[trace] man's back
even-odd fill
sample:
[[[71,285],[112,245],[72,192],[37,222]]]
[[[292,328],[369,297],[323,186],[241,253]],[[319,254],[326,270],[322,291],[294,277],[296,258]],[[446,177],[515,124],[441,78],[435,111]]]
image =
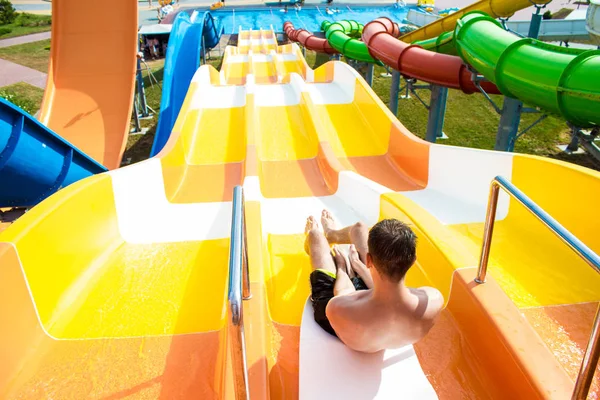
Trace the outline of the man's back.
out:
[[[417,289],[407,289],[403,296],[393,296],[386,298],[378,298],[373,290],[358,291],[350,294],[333,298],[329,303],[326,310],[327,316],[333,328],[338,336],[346,345],[355,350],[363,352],[375,352],[385,349],[399,348],[416,342],[426,335],[433,325],[443,306],[443,298],[440,292],[433,288],[425,287]]]

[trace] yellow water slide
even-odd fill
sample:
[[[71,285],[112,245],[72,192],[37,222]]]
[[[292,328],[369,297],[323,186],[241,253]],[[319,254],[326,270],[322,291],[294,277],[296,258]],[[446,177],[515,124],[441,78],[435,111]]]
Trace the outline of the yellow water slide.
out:
[[[114,1],[109,4],[96,1],[66,0],[52,0],[52,40],[47,85],[39,119],[46,126],[109,169],[119,168],[129,132],[135,84],[137,41],[137,1]]]
[[[233,353],[242,350],[233,346],[227,326],[230,311],[226,304],[233,187],[243,185],[252,298],[243,303],[249,392],[252,399],[330,399],[336,382],[346,383],[336,393],[344,398],[372,398],[375,393],[403,393],[417,382],[429,398],[569,398],[600,297],[600,277],[518,203],[501,195],[487,282],[481,285],[474,283],[490,183],[497,174],[507,178],[595,251],[600,251],[600,221],[574,205],[600,194],[600,172],[538,157],[431,144],[412,135],[391,113],[356,71],[337,60],[312,71],[296,45],[277,46],[273,31],[241,31],[237,47],[227,47],[221,72],[205,64],[195,75],[168,144],[156,158],[74,183],[38,205],[0,234],[0,398],[30,398],[234,398]],[[439,321],[424,339],[395,357],[365,360],[336,341],[309,331],[311,312],[305,311],[311,267],[303,248],[305,219],[327,208],[340,226],[392,217],[408,222],[419,236],[418,260],[407,276],[408,285],[437,287],[447,301]],[[315,358],[334,353],[340,355],[317,362]],[[598,395],[597,379],[592,390]]]
[[[443,33],[454,29],[458,20],[467,13],[473,11],[482,11],[495,18],[506,18],[512,16],[515,12],[535,4],[547,4],[552,0],[481,0],[472,4],[433,22],[400,37],[400,40],[409,43],[436,37]]]

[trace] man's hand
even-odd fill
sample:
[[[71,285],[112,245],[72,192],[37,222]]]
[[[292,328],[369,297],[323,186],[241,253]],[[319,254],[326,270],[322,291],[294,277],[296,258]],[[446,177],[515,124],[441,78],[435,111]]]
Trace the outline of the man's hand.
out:
[[[359,255],[354,245],[351,245],[350,248],[349,258],[351,266],[354,272],[363,280],[365,284],[370,290],[374,287],[373,282],[371,274],[369,270],[365,264],[360,260]]]

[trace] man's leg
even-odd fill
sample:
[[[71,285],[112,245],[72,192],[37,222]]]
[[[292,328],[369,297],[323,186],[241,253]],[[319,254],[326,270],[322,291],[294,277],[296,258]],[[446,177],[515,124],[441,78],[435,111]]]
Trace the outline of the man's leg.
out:
[[[323,210],[321,220],[323,227],[324,233],[328,241],[332,244],[354,244],[359,255],[361,261],[366,264],[366,256],[368,252],[368,240],[369,228],[364,223],[360,222],[341,229],[336,229],[335,223],[332,216],[327,210]]]
[[[340,229],[335,229],[335,223],[331,215],[327,210],[323,210],[322,215],[322,222],[325,234],[330,243],[347,244],[352,243],[349,254],[349,259],[352,271],[356,272],[368,288],[372,288],[373,284],[372,277],[366,265],[366,261],[368,250],[368,239],[369,229],[366,224],[359,222],[353,225]]]
[[[318,222],[314,217],[310,216],[307,220],[305,230],[306,235],[305,248],[310,257],[311,263],[313,270],[318,269],[323,269],[335,274],[336,272],[336,267],[332,257],[329,244],[323,232],[319,228]]]
[[[350,269],[346,260],[338,245],[333,247],[334,253],[333,258],[337,269],[335,285],[334,286],[334,295],[336,296],[351,293],[356,291],[351,279],[355,276],[354,272],[351,267]]]
[[[313,271],[310,276],[311,298],[314,314],[314,318],[317,324],[330,334],[336,336],[335,330],[332,327],[327,317],[326,312],[327,305],[331,299],[335,296],[336,268],[329,245],[315,218],[311,216],[307,220],[305,230],[306,234],[305,249],[309,255]]]

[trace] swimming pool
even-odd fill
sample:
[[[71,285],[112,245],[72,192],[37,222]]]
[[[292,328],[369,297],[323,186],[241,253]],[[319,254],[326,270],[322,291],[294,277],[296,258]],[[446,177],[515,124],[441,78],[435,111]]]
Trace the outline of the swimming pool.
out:
[[[283,7],[239,8],[230,8],[212,11],[210,12],[220,23],[224,25],[226,34],[232,34],[237,33],[240,26],[244,29],[268,29],[272,25],[276,32],[282,32],[284,22],[291,21],[297,29],[302,28],[312,32],[319,32],[321,24],[324,20],[334,21],[348,19],[355,20],[363,24],[367,23],[376,18],[384,16],[400,23],[407,15],[410,9],[417,6],[397,7],[393,4],[376,6],[370,5],[352,5],[334,4],[330,9],[335,10],[339,8],[339,12],[330,15],[326,13],[326,6],[305,6],[299,11],[289,5],[287,13],[282,12]]]

